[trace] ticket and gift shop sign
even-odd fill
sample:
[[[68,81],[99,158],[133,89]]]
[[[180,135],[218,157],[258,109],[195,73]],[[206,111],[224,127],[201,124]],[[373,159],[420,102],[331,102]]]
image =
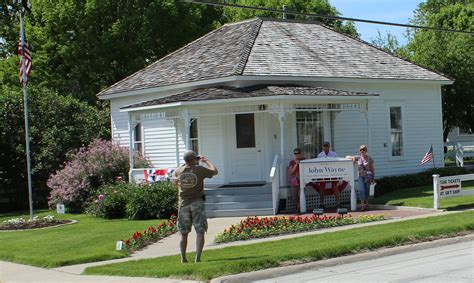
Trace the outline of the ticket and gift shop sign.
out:
[[[300,161],[300,202],[301,200],[300,206],[303,213],[306,206],[304,192],[304,187],[311,182],[340,180],[348,182],[351,190],[351,209],[356,211],[356,201],[354,181],[354,165],[352,160],[344,158],[333,158],[330,157],[326,158],[318,158]]]
[[[457,177],[444,177],[439,179],[439,197],[449,197],[460,196],[461,194],[461,179]]]

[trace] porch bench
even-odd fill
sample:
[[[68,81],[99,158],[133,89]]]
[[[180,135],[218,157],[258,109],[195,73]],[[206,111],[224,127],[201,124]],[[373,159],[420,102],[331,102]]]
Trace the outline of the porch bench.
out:
[[[318,192],[311,186],[307,185],[305,188],[306,203],[307,211],[310,212],[315,208],[320,208],[320,197]],[[288,189],[286,205],[286,211],[291,212],[296,210],[295,196],[293,194],[290,187]],[[341,203],[350,203],[350,199],[351,195],[350,186],[347,186],[340,194],[340,199]],[[334,194],[327,194],[325,190],[324,206],[329,207],[336,206],[336,202]],[[357,187],[357,181],[356,184]]]

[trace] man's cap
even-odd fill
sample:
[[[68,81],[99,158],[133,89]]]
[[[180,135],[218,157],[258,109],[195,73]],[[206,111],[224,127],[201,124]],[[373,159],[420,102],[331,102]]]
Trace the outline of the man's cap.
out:
[[[195,160],[197,157],[198,156],[197,153],[191,150],[189,150],[184,153],[183,158],[185,162],[189,162]]]
[[[322,145],[325,146],[330,146],[330,143],[326,141],[325,142],[324,141]]]

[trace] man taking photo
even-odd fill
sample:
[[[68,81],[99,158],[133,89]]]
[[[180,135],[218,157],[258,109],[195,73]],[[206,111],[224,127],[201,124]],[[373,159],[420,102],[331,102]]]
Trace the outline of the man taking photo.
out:
[[[208,227],[204,204],[204,178],[211,178],[219,173],[217,169],[208,159],[203,156],[198,156],[194,151],[188,150],[183,157],[185,164],[177,168],[173,175],[179,189],[178,222],[178,229],[180,237],[180,243],[181,259],[182,263],[188,262],[186,256],[188,234],[191,230],[191,225],[193,225],[197,234],[196,243],[196,253],[195,262],[200,262],[204,243],[204,235]],[[202,161],[207,167],[199,165],[199,161]]]

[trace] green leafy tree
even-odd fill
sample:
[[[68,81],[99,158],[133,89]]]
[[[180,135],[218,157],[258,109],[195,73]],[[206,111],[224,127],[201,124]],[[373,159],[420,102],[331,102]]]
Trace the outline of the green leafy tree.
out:
[[[32,164],[32,174],[35,202],[45,206],[48,193],[46,189],[46,181],[51,173],[59,168],[67,158],[68,152],[87,144],[95,138],[108,138],[110,134],[108,129],[109,117],[109,112],[105,110],[99,110],[95,107],[68,96],[61,96],[47,89],[33,86],[29,88],[30,141]],[[9,87],[0,85],[0,149],[0,195],[7,197],[10,203],[10,208],[19,209],[26,203],[28,198],[27,191],[26,162],[25,151],[23,98],[20,87]]]
[[[237,4],[247,6],[252,6],[282,10],[283,6],[287,6],[289,11],[313,14],[318,14],[334,16],[340,15],[336,8],[331,5],[328,0],[275,0],[271,1],[259,0],[230,0],[226,3]],[[255,17],[260,16],[265,17],[282,18],[282,14],[273,12],[236,8],[225,8],[224,13],[229,20],[233,22]],[[309,18],[305,16],[296,16],[289,14],[287,18],[292,19],[317,21],[353,36],[358,36],[353,22],[348,22],[337,20],[314,17]]]
[[[118,81],[218,26],[222,16],[221,9],[188,3],[180,0],[163,0],[107,1],[91,0],[77,1],[69,0],[61,1],[37,0],[32,2],[32,13],[26,17],[26,32],[32,51],[34,68],[31,74],[31,84],[48,87],[63,95],[70,95],[95,105],[96,99],[95,95],[102,89]],[[7,24],[8,32],[5,37],[6,43],[0,46],[3,59],[18,61],[11,56],[15,51],[19,31],[18,16],[6,11],[5,16],[1,23]],[[2,68],[7,66],[9,71],[0,74],[2,80],[12,82],[11,74],[17,74],[10,68],[16,64],[9,62],[2,62]],[[3,9],[9,12],[13,9]]]
[[[413,61],[441,72],[455,79],[455,84],[443,87],[442,92],[443,99],[444,139],[446,139],[451,128],[459,126],[474,129],[474,96],[473,92],[474,86],[474,36],[465,34],[424,30],[419,29],[411,34],[407,49]],[[474,31],[474,3],[470,0],[429,0],[420,4],[415,12],[413,23],[420,25],[425,25],[433,27],[470,31]]]

